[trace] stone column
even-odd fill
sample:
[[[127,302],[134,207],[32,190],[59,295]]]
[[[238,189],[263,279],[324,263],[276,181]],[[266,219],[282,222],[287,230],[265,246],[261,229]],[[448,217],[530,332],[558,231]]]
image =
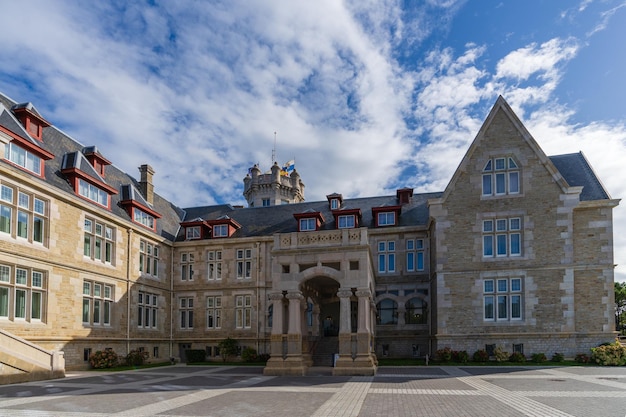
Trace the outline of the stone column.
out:
[[[351,334],[351,302],[352,290],[346,289],[337,291],[337,295],[340,299],[340,321],[339,334]]]
[[[272,359],[278,359],[282,360],[284,354],[283,349],[283,330],[284,324],[283,305],[284,295],[281,293],[269,293],[269,299],[272,303],[273,309],[272,325],[270,341],[270,351]]]
[[[287,340],[287,353],[285,361],[285,374],[292,375],[305,375],[308,367],[307,362],[303,356],[302,345],[303,338],[302,331],[302,304],[304,297],[300,291],[288,292],[286,296],[289,302],[289,318]]]

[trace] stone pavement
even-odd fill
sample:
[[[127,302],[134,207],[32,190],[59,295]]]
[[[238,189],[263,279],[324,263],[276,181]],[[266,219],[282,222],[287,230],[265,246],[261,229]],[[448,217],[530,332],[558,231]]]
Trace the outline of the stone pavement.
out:
[[[177,366],[171,366],[116,373],[86,372],[69,373],[65,379],[0,386],[0,416],[56,416],[63,417],[86,416],[270,416],[274,417],[339,416],[557,416],[626,417],[626,368],[594,367],[439,367],[381,367],[374,377],[332,377],[330,368],[314,368],[306,377],[280,377],[264,376],[261,367]]]

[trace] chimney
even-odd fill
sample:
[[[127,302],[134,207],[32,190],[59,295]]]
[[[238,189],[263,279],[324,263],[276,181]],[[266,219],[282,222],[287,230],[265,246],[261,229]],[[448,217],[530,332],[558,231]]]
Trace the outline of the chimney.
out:
[[[154,190],[152,179],[154,172],[153,168],[150,165],[144,164],[139,167],[140,173],[140,188],[143,195],[147,202],[151,205],[153,204]]]

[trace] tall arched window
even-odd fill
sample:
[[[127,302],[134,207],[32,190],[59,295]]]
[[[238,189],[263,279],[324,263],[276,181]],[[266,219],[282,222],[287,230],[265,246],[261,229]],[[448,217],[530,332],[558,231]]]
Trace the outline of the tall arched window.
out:
[[[378,303],[377,307],[378,311],[377,320],[377,324],[384,325],[388,325],[397,324],[397,304],[394,300],[388,299],[383,299]]]
[[[427,303],[423,300],[419,298],[413,298],[406,302],[406,313],[405,324],[427,324]]]

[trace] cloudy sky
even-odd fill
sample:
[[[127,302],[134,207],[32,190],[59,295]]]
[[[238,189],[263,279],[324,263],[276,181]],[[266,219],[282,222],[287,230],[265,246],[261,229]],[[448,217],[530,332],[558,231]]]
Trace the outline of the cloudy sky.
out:
[[[293,158],[306,186],[305,197],[311,202],[335,191],[349,197],[394,194],[398,187],[414,187],[416,192],[442,191],[499,94],[503,95],[548,155],[583,151],[613,198],[626,197],[626,81],[626,0],[532,0],[522,1],[390,0],[239,0],[103,1],[34,1],[1,3],[0,91],[17,101],[31,101],[49,121],[85,145],[95,145],[120,168],[137,177],[137,167],[145,162],[154,166],[156,191],[183,207],[219,203],[243,204],[242,179],[255,162],[264,170],[271,166],[273,150],[280,165]],[[615,210],[616,263],[626,265],[626,202]],[[626,266],[618,266],[616,279],[626,281]]]

